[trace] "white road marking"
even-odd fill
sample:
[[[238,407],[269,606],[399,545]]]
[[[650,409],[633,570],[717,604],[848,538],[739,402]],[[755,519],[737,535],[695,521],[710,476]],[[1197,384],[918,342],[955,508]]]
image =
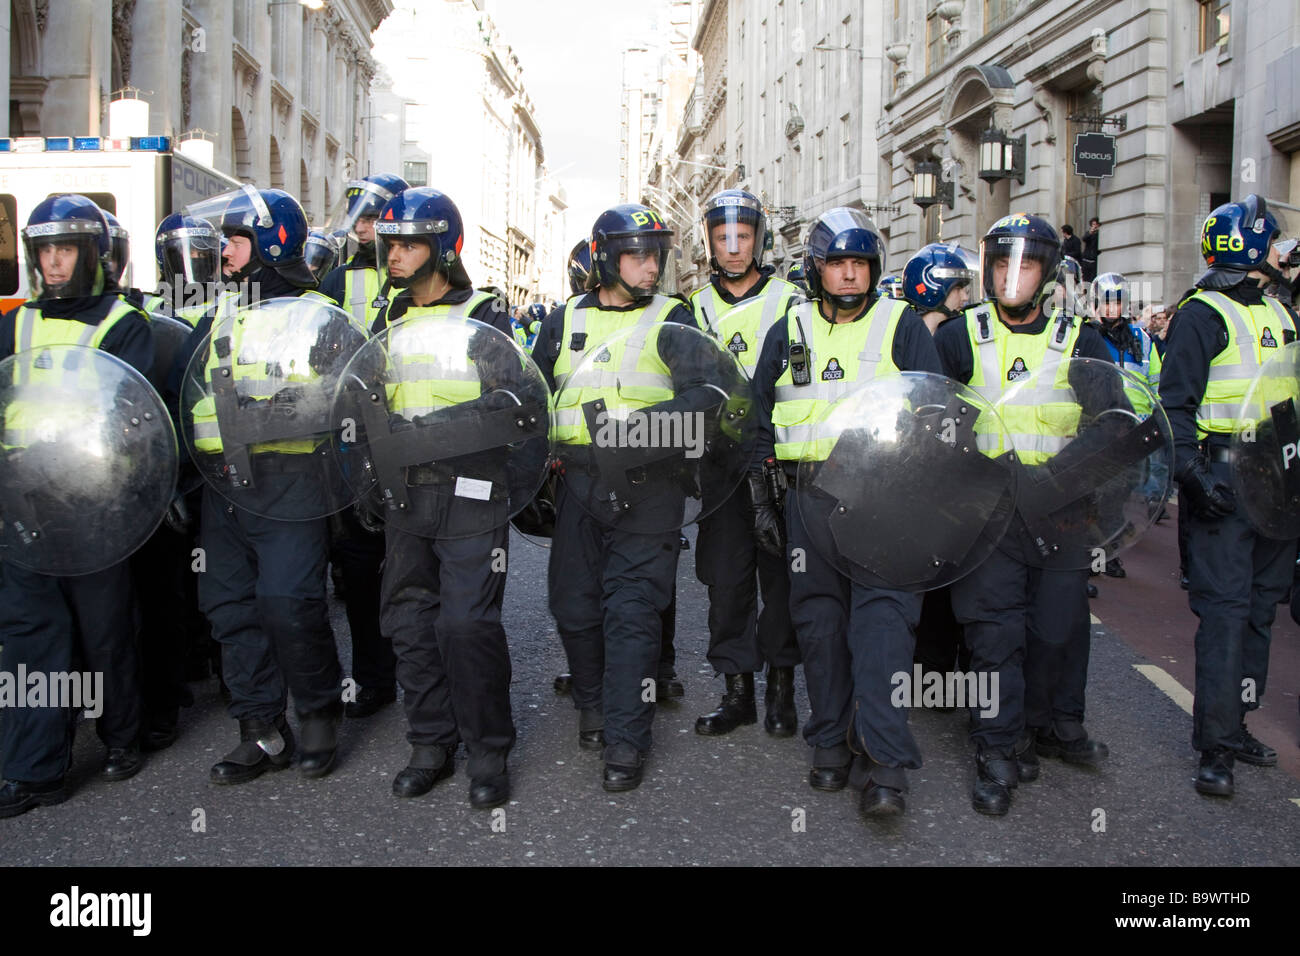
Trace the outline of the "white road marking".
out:
[[[1155,665],[1145,664],[1134,664],[1135,669],[1145,676],[1190,716],[1193,711],[1193,694],[1185,688],[1171,675],[1163,669]]]

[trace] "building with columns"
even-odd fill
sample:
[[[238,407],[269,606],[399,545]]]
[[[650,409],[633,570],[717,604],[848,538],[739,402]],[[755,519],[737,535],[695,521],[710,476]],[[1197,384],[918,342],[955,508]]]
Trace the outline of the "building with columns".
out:
[[[1204,268],[1199,253],[1199,228],[1211,208],[1252,191],[1300,207],[1300,108],[1293,93],[1300,81],[1300,7],[1291,0],[1161,0],[1155,3],[1132,0],[889,0],[885,6],[886,57],[878,82],[888,92],[878,129],[882,180],[902,214],[888,224],[890,264],[897,265],[927,241],[958,241],[972,249],[992,223],[1012,210],[1039,214],[1082,235],[1091,216],[1101,219],[1098,272],[1117,271],[1142,284],[1150,301],[1174,301]],[[1077,134],[1095,131],[1116,136],[1116,161],[1112,177],[1093,179],[1074,174],[1072,152]],[[1009,136],[1022,171],[1012,178],[980,180],[980,141],[991,126]],[[913,203],[916,163],[937,162],[954,188],[952,199],[922,208]]]
[[[215,168],[245,181],[283,189],[299,197],[313,225],[322,224],[349,178],[365,171],[368,158],[364,121],[371,112],[369,87],[375,71],[369,36],[392,10],[391,0],[327,0],[319,11],[298,3],[243,0],[0,0],[0,18],[9,24],[8,135],[107,135],[107,106],[115,91],[134,86],[150,104],[149,133],[177,137],[198,128],[215,144]]]
[[[418,171],[424,183],[451,196],[464,219],[465,239],[461,255],[476,287],[491,284],[505,290],[511,304],[526,305],[545,297],[561,297],[567,285],[555,268],[555,236],[565,237],[563,188],[546,169],[542,134],[523,80],[524,69],[480,0],[402,0],[375,36],[374,55],[384,71],[375,109],[381,129],[373,157],[374,168],[409,173]]]

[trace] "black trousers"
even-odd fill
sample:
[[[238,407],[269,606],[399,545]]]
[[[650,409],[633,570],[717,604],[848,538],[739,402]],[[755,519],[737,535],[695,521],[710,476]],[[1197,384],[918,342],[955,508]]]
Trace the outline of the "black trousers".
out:
[[[1091,618],[1086,590],[1089,574],[1087,569],[1076,571],[1029,569],[1031,594],[1027,617],[1026,648],[1024,670],[1026,723],[1031,728],[1054,728],[1055,735],[1064,740],[1083,739],[1087,735],[1083,727],[1087,674],[1090,654]]]
[[[964,642],[963,631],[952,610],[951,585],[924,592],[921,616],[916,631],[916,645],[914,660],[922,665],[925,671],[945,673],[955,670],[965,671],[969,669],[970,653]]]
[[[1241,724],[1247,712],[1258,707],[1266,687],[1272,626],[1278,603],[1286,598],[1293,576],[1297,542],[1268,539],[1256,534],[1239,511],[1219,519],[1202,518],[1188,510],[1188,549],[1189,605],[1200,621],[1195,637],[1196,681],[1193,715],[1193,746],[1200,751],[1233,746],[1241,740]],[[1217,477],[1230,482],[1229,465],[1215,462],[1210,466]]]
[[[282,521],[258,516],[230,504],[211,488],[204,488],[201,542],[207,567],[199,579],[199,604],[211,623],[213,636],[222,646],[223,678],[231,693],[230,715],[238,719],[272,720],[286,710],[286,690],[292,691],[298,716],[319,711],[341,700],[341,671],[328,614],[325,593],[325,569],[329,543],[328,520],[323,518],[306,521]],[[262,479],[268,493],[294,494],[295,483],[308,480],[302,475],[277,475]]]
[[[573,681],[571,696],[577,709],[603,711],[606,747],[627,744],[642,752],[650,750],[654,706],[653,695],[646,693],[658,675],[662,635],[662,616],[673,598],[680,537],[677,529],[654,534],[634,534],[601,524],[574,501],[574,485],[578,495],[588,499],[590,478],[571,470],[557,490],[557,520],[551,552],[548,579],[550,608],[566,652]],[[663,502],[646,502],[642,508],[661,507],[665,514],[664,526],[673,525],[670,514],[681,511],[681,492],[666,491]]]
[[[516,740],[509,695],[511,664],[501,614],[506,578],[508,529],[506,525],[472,537],[442,540],[413,534],[390,525],[385,531],[386,545],[381,626],[391,636],[396,659],[396,676],[403,689],[410,744],[451,746],[464,741],[471,780],[504,774],[507,757]]]
[[[179,707],[189,705],[193,700],[185,683],[187,663],[200,634],[206,638],[206,624],[197,608],[197,583],[192,569],[197,539],[162,525],[129,560],[140,616],[140,653],[142,668],[142,686],[146,719],[165,721],[174,720]]]
[[[103,708],[96,721],[97,734],[108,748],[134,747],[140,737],[142,716],[137,632],[128,562],[122,562],[98,573],[73,577],[54,577],[29,571],[12,564],[0,564],[0,669],[16,679],[20,664],[28,675],[42,674],[51,688],[54,675],[84,671],[103,676],[98,703]],[[0,723],[0,752],[5,780],[38,783],[62,778],[71,763],[70,745],[76,712],[59,706],[24,706],[7,707]],[[29,688],[17,687],[24,694]]]
[[[697,540],[696,575],[709,588],[709,661],[716,673],[737,674],[761,670],[765,661],[775,667],[793,667],[800,663],[800,654],[789,609],[790,589],[788,567],[783,560],[757,548],[752,535],[753,510],[747,485],[742,485],[718,508],[701,521]],[[760,591],[762,596],[762,610],[758,609]]]
[[[846,743],[885,767],[920,768],[922,756],[908,725],[908,709],[893,704],[894,674],[911,675],[916,626],[921,612],[922,595],[899,590],[867,587],[849,580],[826,557],[827,541],[814,538],[798,513],[805,497],[792,489],[786,498],[786,519],[790,568],[790,611],[802,657],[812,713],[803,730],[806,741],[819,750],[843,749]]]
[[[346,591],[345,603],[352,643],[352,676],[360,687],[391,691],[395,686],[396,663],[391,639],[384,634],[380,626],[382,575],[386,544],[384,534],[367,531],[356,518],[352,508],[346,508],[331,518],[331,561],[340,571]]]

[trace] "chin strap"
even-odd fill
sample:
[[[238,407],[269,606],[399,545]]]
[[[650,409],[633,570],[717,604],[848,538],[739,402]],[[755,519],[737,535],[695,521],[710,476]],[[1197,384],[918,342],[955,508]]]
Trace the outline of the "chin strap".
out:
[[[1017,306],[1011,306],[1000,303],[998,305],[999,310],[1006,315],[1017,320],[1025,318],[1037,307],[1037,303],[1032,300]]]

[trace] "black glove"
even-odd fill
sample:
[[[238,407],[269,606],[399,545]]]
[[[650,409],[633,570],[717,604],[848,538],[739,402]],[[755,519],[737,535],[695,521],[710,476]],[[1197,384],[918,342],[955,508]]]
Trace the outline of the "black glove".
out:
[[[164,515],[165,524],[175,533],[182,536],[188,536],[192,529],[193,525],[192,517],[186,503],[184,495],[178,491],[173,494],[172,499]]]
[[[772,500],[762,473],[752,473],[747,476],[754,511],[753,532],[757,546],[764,551],[777,557],[784,558],[786,541],[784,520],[777,506]]]
[[[1206,518],[1221,518],[1235,511],[1235,500],[1231,487],[1215,476],[1210,469],[1209,463],[1203,454],[1198,454],[1187,462],[1175,475],[1178,482],[1180,500],[1185,496],[1194,514]]]

